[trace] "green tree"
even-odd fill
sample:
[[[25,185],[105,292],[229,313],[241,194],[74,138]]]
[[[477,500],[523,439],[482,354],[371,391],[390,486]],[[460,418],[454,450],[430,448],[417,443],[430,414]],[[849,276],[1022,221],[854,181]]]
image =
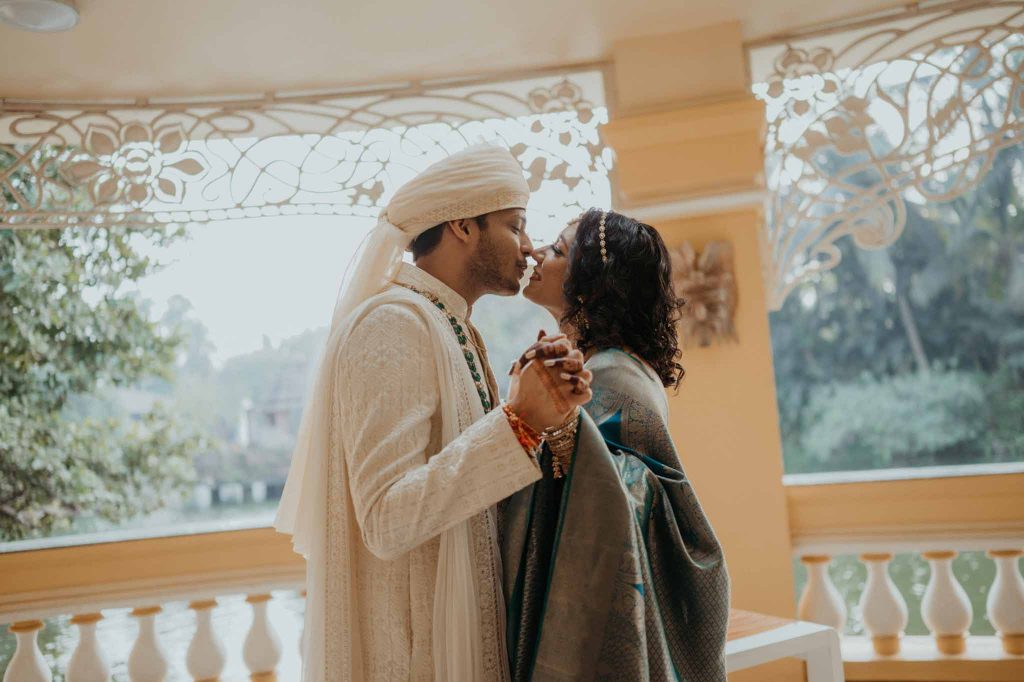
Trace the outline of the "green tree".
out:
[[[15,539],[68,528],[78,514],[117,521],[161,507],[182,491],[191,478],[191,457],[202,441],[199,435],[182,427],[172,412],[159,403],[137,410],[119,408],[98,409],[98,399],[152,376],[169,380],[181,338],[150,320],[145,303],[128,288],[160,266],[144,253],[146,247],[161,247],[183,237],[183,231],[156,226],[133,230],[99,225],[58,230],[0,230],[0,538]],[[12,187],[27,197],[40,190],[28,176],[7,175]],[[11,166],[15,157],[0,152],[0,168]],[[2,198],[9,207],[15,204],[10,189],[5,185]],[[94,405],[86,410],[75,400],[90,397]]]
[[[835,269],[795,291],[771,320],[778,395],[787,471],[795,472],[1020,460],[1024,452],[1024,300],[1024,208],[1020,180],[1024,166],[1024,144],[1000,150],[979,186],[950,202],[921,204],[903,200],[908,219],[903,236],[889,248],[877,251],[858,250],[848,239],[838,243],[843,259]]]

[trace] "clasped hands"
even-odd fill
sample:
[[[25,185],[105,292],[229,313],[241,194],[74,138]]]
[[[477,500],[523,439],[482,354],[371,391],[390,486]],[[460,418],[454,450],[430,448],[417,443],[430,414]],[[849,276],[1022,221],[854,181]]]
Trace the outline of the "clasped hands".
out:
[[[592,397],[590,385],[592,373],[584,367],[584,356],[563,333],[549,336],[542,330],[536,342],[514,363],[510,372],[511,378],[508,405],[519,417],[538,432],[561,425],[577,408],[589,402]]]

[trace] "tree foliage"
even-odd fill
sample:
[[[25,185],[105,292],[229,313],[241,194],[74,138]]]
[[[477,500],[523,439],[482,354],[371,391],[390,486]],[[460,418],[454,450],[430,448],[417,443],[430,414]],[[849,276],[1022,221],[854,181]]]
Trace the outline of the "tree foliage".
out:
[[[149,319],[146,303],[130,292],[130,285],[154,271],[159,265],[144,254],[143,246],[164,246],[182,237],[182,231],[155,227],[131,231],[102,225],[58,230],[0,230],[0,510],[0,538],[13,539],[65,529],[78,514],[118,521],[157,508],[183,489],[190,479],[190,458],[201,442],[199,436],[184,429],[172,413],[158,403],[127,418],[122,410],[81,409],[81,398],[106,399],[112,390],[153,377],[170,379],[181,337]],[[35,189],[26,178],[12,178],[15,190],[31,193]],[[6,187],[3,197],[9,206],[14,200]]]
[[[1001,149],[981,183],[973,190],[947,203],[904,200],[908,218],[904,234],[888,249],[873,251],[857,249],[846,239],[839,243],[843,259],[835,269],[796,290],[771,320],[778,397],[787,471],[796,472],[1021,460],[1024,452],[1024,219],[1024,145]]]

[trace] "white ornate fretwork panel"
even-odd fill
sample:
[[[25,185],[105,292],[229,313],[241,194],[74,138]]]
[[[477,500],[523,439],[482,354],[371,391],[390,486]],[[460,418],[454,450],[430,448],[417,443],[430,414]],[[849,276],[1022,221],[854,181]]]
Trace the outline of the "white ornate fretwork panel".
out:
[[[531,188],[549,215],[565,217],[606,197],[611,155],[600,140],[599,127],[607,121],[601,71],[585,70],[496,81],[474,81],[438,86],[416,84],[397,89],[314,95],[275,95],[248,101],[45,104],[0,100],[0,190],[4,200],[0,222],[9,227],[65,227],[95,224],[199,223],[262,216],[321,214],[374,216],[396,188],[430,162],[474,142],[489,141],[507,145],[526,168]]]
[[[778,309],[795,286],[838,264],[840,254],[836,241],[848,236],[861,248],[882,248],[897,240],[905,225],[905,201],[944,201],[970,189],[983,177],[999,148],[1021,143],[1024,117],[1024,2],[953,3],[882,24],[755,47],[750,50],[755,95],[764,101],[767,109],[766,178],[772,196],[766,222],[764,260],[771,308]]]

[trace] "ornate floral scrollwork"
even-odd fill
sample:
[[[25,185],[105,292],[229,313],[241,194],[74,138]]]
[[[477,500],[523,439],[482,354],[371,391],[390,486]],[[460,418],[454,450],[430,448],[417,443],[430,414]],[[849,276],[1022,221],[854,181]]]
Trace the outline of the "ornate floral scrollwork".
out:
[[[770,64],[770,72],[755,73],[755,94],[765,102],[769,121],[766,144],[766,177],[773,196],[765,227],[765,263],[770,307],[778,309],[795,286],[838,264],[840,254],[836,241],[849,236],[860,248],[883,248],[901,235],[906,217],[905,201],[944,201],[976,185],[1000,148],[1021,143],[1024,127],[1024,2],[999,2],[991,6],[959,4],[880,26],[861,27],[845,33],[794,40],[787,44],[755,48],[751,53],[753,64]]]
[[[680,333],[684,345],[705,347],[716,341],[736,340],[734,318],[738,296],[734,272],[733,249],[729,242],[709,242],[699,254],[688,241],[671,251],[673,282],[676,294],[685,301],[679,323]]]
[[[73,185],[87,185],[94,204],[98,206],[125,203],[138,207],[145,205],[156,193],[162,201],[179,204],[184,195],[185,182],[200,179],[207,169],[201,155],[186,151],[187,138],[181,125],[170,125],[154,130],[150,125],[137,121],[130,121],[117,128],[95,125],[89,126],[84,135],[81,153],[68,156],[61,167],[61,173]]]
[[[547,185],[560,185],[566,213],[598,202],[605,195],[611,158],[600,138],[599,128],[606,120],[601,72],[592,70],[569,70],[559,76],[539,75],[490,82],[468,79],[465,85],[414,86],[320,95],[270,96],[258,99],[127,105],[0,102],[0,224],[11,227],[61,227],[83,223],[124,225],[195,222],[310,213],[373,216],[394,189],[426,163],[463,146],[488,139],[507,144],[528,171],[530,187],[539,192]]]
[[[578,85],[567,79],[563,79],[549,87],[539,87],[530,92],[529,99],[532,110],[537,113],[544,113],[571,110],[577,111],[582,123],[588,123],[593,115],[593,105],[585,98],[583,89]]]

